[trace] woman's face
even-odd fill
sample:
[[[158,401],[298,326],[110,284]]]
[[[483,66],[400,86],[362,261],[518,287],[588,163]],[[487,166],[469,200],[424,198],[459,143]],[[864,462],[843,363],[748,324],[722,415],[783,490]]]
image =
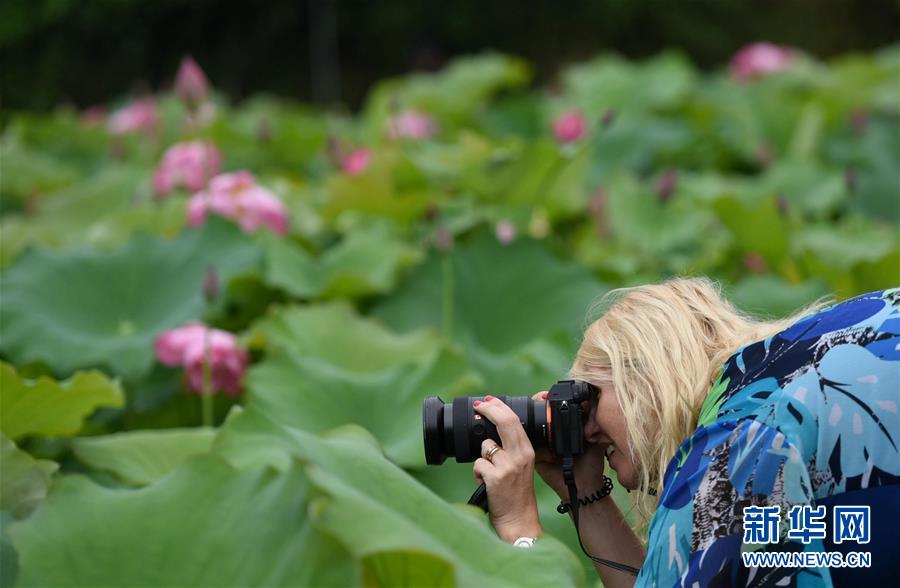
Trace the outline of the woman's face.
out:
[[[584,430],[586,441],[605,446],[609,466],[616,472],[619,483],[626,488],[635,490],[638,486],[638,465],[632,461],[630,456],[628,438],[625,425],[625,418],[618,400],[615,387],[610,383],[598,387],[600,391],[596,400],[590,403],[590,410]]]

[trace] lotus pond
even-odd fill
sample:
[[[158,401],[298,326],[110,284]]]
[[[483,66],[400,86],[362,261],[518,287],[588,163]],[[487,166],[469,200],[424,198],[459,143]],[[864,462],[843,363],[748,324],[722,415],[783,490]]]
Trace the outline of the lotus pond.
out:
[[[0,325],[0,432],[2,436],[0,583],[4,586],[584,586],[598,583],[551,491],[537,483],[545,539],[528,552],[499,541],[481,512],[463,504],[475,487],[470,465],[424,466],[420,403],[428,395],[533,394],[565,375],[594,300],[611,289],[689,273],[718,278],[739,307],[765,316],[783,315],[822,295],[849,296],[900,283],[900,132],[900,52],[894,48],[870,55],[849,55],[824,63],[796,53],[779,71],[700,71],[676,52],[633,63],[608,54],[567,68],[552,86],[535,85],[527,62],[495,53],[460,59],[438,72],[385,80],[372,89],[360,112],[322,111],[282,98],[259,96],[230,105],[193,62],[184,63],[173,88],[80,111],[63,107],[51,114],[4,113],[0,153]]]

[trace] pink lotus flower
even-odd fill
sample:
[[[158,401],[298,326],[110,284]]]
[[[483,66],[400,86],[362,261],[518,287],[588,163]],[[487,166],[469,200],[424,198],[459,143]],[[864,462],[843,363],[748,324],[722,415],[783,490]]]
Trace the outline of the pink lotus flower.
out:
[[[418,140],[426,139],[434,135],[437,131],[437,124],[432,118],[425,114],[414,110],[406,110],[392,117],[388,122],[388,134],[391,139],[406,138]]]
[[[278,234],[287,233],[288,216],[286,208],[274,193],[257,184],[253,175],[245,171],[239,172],[222,174],[213,178],[206,189],[193,195],[188,204],[188,220],[191,227],[203,224],[209,211],[233,220],[247,233],[252,233],[265,225]]]
[[[570,144],[578,141],[583,137],[587,130],[587,122],[583,114],[578,110],[571,110],[562,114],[555,119],[552,124],[552,130],[558,142],[565,144]]]
[[[360,174],[368,168],[371,158],[371,150],[364,148],[357,148],[341,158],[340,166],[343,172],[348,175],[353,176]]]
[[[437,250],[443,253],[449,252],[454,246],[454,238],[452,232],[445,226],[441,225],[436,228],[433,238],[433,244],[436,249]]]
[[[755,251],[751,251],[744,254],[743,259],[744,266],[750,273],[759,274],[764,273],[769,269],[766,262],[762,255]]]
[[[166,195],[177,188],[182,187],[192,192],[197,192],[205,187],[210,178],[220,173],[221,169],[221,154],[212,143],[200,141],[192,141],[177,144],[169,148],[154,173],[153,180],[153,188],[157,195],[161,197]]]
[[[658,200],[662,202],[666,202],[670,200],[676,191],[678,183],[678,170],[671,168],[664,171],[658,178],[656,187]]]
[[[209,362],[210,383],[212,391],[220,391],[230,395],[236,395],[240,393],[242,377],[249,363],[249,354],[239,346],[236,336],[228,332],[208,327],[200,323],[190,323],[185,326],[164,332],[155,340],[155,350],[157,358],[162,364],[172,367],[180,366],[186,369],[186,382],[188,390],[199,393],[203,392],[204,376],[204,363]]]
[[[209,82],[203,71],[192,57],[188,56],[182,59],[175,80],[175,92],[184,103],[190,108],[194,108],[203,103],[207,100],[209,94],[210,86]]]
[[[790,49],[769,43],[760,42],[745,46],[734,55],[730,63],[730,70],[733,77],[740,80],[747,80],[760,77],[764,75],[786,69],[793,61],[793,53]]]
[[[145,98],[133,102],[115,112],[109,119],[107,123],[108,130],[114,134],[123,134],[135,132],[155,132],[160,122],[160,115],[155,100],[151,98]]]
[[[498,222],[495,228],[495,234],[497,239],[501,244],[505,245],[509,244],[515,240],[517,233],[516,227],[510,220],[505,219]]]

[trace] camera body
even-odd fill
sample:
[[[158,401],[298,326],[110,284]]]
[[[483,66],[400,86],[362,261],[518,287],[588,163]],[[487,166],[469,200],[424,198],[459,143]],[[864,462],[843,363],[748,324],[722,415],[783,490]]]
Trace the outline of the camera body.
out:
[[[555,426],[549,427],[550,437],[550,450],[559,456],[568,453],[572,455],[578,455],[584,452],[584,426],[587,416],[582,407],[582,402],[596,398],[597,390],[593,385],[583,382],[572,380],[560,380],[550,388],[547,400],[551,417],[550,422]]]
[[[535,400],[526,396],[513,397],[498,396],[519,418],[529,440],[536,449],[548,447],[553,453],[577,455],[584,451],[584,425],[587,415],[582,406],[582,402],[593,399],[598,391],[596,387],[585,382],[573,380],[560,380],[551,387],[546,400]],[[488,438],[501,442],[497,429],[491,422],[474,411],[474,401],[484,397],[458,397],[448,404],[435,395],[423,400],[423,433],[426,462],[431,465],[443,463],[447,457],[453,457],[460,463],[475,461],[481,454],[481,443]]]

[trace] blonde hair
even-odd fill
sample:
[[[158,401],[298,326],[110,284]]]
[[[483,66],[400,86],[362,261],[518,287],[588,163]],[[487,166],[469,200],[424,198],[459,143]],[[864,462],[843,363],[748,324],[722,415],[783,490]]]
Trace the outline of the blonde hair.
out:
[[[755,318],[737,309],[722,296],[719,284],[707,278],[674,278],[662,283],[614,290],[605,295],[594,308],[605,312],[587,327],[569,376],[601,387],[611,384],[615,386],[628,433],[631,456],[638,465],[639,487],[643,489],[656,488],[661,495],[664,470],[679,446],[696,428],[700,409],[724,363],[739,348],[783,330],[803,316],[824,306],[830,299],[821,299],[785,319],[768,321]],[[633,492],[632,497],[638,516],[638,528],[644,531],[656,505],[656,498],[645,492]]]

